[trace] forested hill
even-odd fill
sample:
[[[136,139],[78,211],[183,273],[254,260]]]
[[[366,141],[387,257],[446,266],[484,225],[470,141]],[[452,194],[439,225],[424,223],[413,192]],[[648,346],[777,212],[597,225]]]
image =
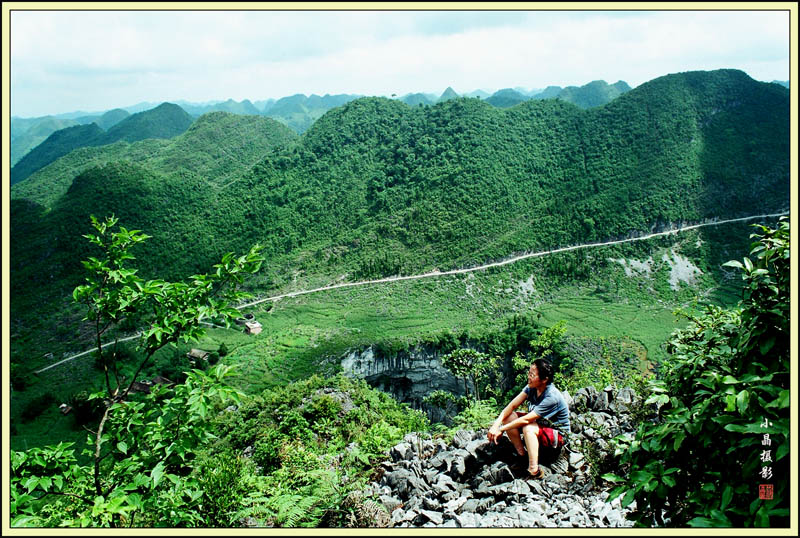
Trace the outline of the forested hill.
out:
[[[148,139],[129,144],[123,141],[100,147],[86,147],[74,151],[36,172],[23,182],[13,185],[11,189],[12,198],[29,200],[48,208],[66,192],[75,177],[84,171],[107,163],[125,160],[138,163],[159,174],[196,175],[210,185],[221,185],[237,177],[249,169],[274,148],[287,144],[297,139],[297,135],[289,128],[272,119],[261,116],[245,116],[224,112],[214,112],[205,114],[196,120],[186,132],[170,140]]]
[[[169,103],[163,103],[156,108],[128,116],[117,123],[107,122],[112,126],[106,131],[96,123],[71,127],[52,133],[49,137],[23,157],[11,170],[11,184],[13,185],[25,179],[38,170],[74,150],[83,147],[93,147],[106,145],[119,141],[133,142],[153,138],[169,139],[182,133],[191,125],[193,118],[179,106]]]
[[[258,211],[240,226],[259,231],[249,238],[268,242],[277,254],[310,244],[328,245],[344,256],[364,258],[376,250],[397,258],[405,271],[478,262],[514,251],[604,239],[676,221],[751,214],[755,211],[782,209],[788,207],[789,92],[776,85],[755,82],[740,71],[676,74],[657,79],[625,94],[604,107],[585,111],[562,101],[529,101],[501,111],[477,99],[460,98],[422,108],[379,98],[360,99],[326,114],[305,134],[295,153],[271,156],[238,184],[238,196]]]
[[[726,218],[788,209],[789,200],[789,90],[775,84],[756,82],[738,70],[672,74],[643,84],[602,107],[585,110],[559,100],[530,101],[502,110],[475,98],[454,98],[426,108],[384,98],[361,98],[327,112],[296,143],[269,151],[255,167],[222,185],[212,185],[188,171],[196,155],[188,152],[169,175],[145,162],[109,164],[83,171],[50,210],[16,199],[12,205],[12,285],[18,297],[31,297],[50,282],[62,282],[63,291],[79,282],[86,246],[75,238],[89,231],[89,215],[117,215],[126,228],[142,229],[154,237],[136,255],[143,272],[171,278],[205,270],[226,251],[242,252],[257,241],[265,245],[266,267],[277,283],[294,269],[355,279],[476,264],[517,252],[606,239],[649,230],[666,223],[715,217]]]

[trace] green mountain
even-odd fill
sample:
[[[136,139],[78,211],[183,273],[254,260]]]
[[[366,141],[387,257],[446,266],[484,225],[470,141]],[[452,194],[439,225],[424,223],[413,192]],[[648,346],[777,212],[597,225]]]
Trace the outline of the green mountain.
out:
[[[167,139],[172,138],[186,131],[193,121],[192,117],[178,105],[167,103],[162,103],[158,107],[134,114],[113,126],[108,130],[105,139],[106,144],[122,140],[129,142],[133,142],[150,138],[162,138]]]
[[[74,178],[89,169],[114,162],[123,161],[138,163],[155,173],[167,175],[178,173],[185,177],[189,175],[197,176],[208,185],[220,186],[238,177],[259,161],[267,153],[296,139],[297,135],[291,130],[274,120],[260,116],[245,116],[222,112],[213,112],[201,116],[182,134],[172,139],[148,139],[132,143],[122,141],[99,147],[86,147],[75,150],[34,173],[25,181],[11,187],[11,199],[26,199],[49,209],[68,190]]]
[[[35,147],[11,168],[11,185],[22,181],[35,171],[74,150],[81,147],[103,145],[105,138],[106,132],[95,123],[84,125],[78,125],[55,131],[43,142]]]
[[[448,87],[442,94],[439,98],[437,102],[442,102],[459,97],[457,93],[450,87]]]
[[[297,94],[279,99],[264,109],[263,114],[281,122],[300,134],[304,132],[320,117],[329,110],[342,105],[359,97],[360,96],[347,94],[331,95],[327,94],[321,97],[315,94],[307,97],[303,94]]]
[[[513,89],[507,88],[509,89],[502,89],[496,92],[485,100],[488,103],[499,108],[508,108],[529,99],[530,98]]]
[[[488,92],[479,89],[464,95],[467,97],[477,97],[483,99],[490,97],[490,95]]]
[[[258,100],[253,102],[254,106],[262,113],[271,106],[275,103],[275,99],[271,98],[266,100]]]
[[[194,116],[200,116],[212,112],[218,111],[229,112],[234,114],[251,115],[258,115],[262,112],[253,103],[246,99],[240,102],[235,101],[231,98],[226,101],[207,105],[195,105],[186,103],[180,105],[185,111]]]
[[[597,80],[580,87],[570,86],[559,92],[556,98],[575,104],[582,108],[590,108],[600,106],[605,104],[616,98],[626,92],[630,91],[630,87],[623,81],[619,81],[611,86],[604,81]]]
[[[11,169],[11,185],[20,182],[38,170],[77,148],[107,145],[119,141],[133,142],[153,138],[171,138],[185,131],[194,119],[176,104],[164,103],[156,108],[131,115],[113,125],[106,132],[94,122],[57,131],[31,151]],[[111,111],[109,116],[100,117],[100,121],[108,123],[121,116],[120,112]]]
[[[548,99],[557,97],[563,89],[559,86],[549,86],[542,90],[541,92],[537,93],[532,96],[533,99]]]
[[[74,120],[68,119],[61,119],[49,116],[39,118],[11,118],[11,124],[10,155],[12,167],[31,150],[48,138],[51,134],[59,130],[80,124]]]
[[[175,153],[185,162],[162,161],[160,166],[121,160],[83,170],[50,208],[19,198],[12,199],[12,311],[18,327],[33,327],[29,310],[39,305],[55,305],[80,281],[81,265],[90,250],[75,238],[89,230],[89,215],[117,214],[126,227],[145,230],[154,238],[136,255],[142,274],[176,278],[204,270],[225,251],[241,252],[257,241],[265,246],[265,270],[251,285],[262,291],[283,287],[289,275],[302,273],[329,282],[344,275],[349,280],[475,265],[521,252],[630,236],[679,222],[745,216],[789,208],[789,91],[777,85],[757,82],[738,70],[673,74],[647,82],[603,106],[585,109],[561,100],[529,100],[507,109],[499,109],[476,98],[456,98],[424,108],[385,98],[360,98],[325,113],[297,142],[266,151],[254,167],[228,177],[223,189],[192,170],[191,143]]]
[[[416,106],[420,104],[427,105],[431,105],[435,102],[429,98],[429,97],[422,93],[415,93],[411,94],[408,94],[400,98],[400,102],[401,101],[411,106]]]
[[[102,116],[96,120],[94,120],[100,127],[107,131],[115,125],[128,118],[131,114],[124,110],[119,108],[118,108],[105,112]]]

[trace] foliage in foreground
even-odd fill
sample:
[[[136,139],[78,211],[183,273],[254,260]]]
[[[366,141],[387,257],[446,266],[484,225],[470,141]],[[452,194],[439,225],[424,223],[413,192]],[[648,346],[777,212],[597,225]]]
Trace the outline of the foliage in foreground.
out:
[[[251,452],[257,475],[250,477],[249,489],[238,502],[232,502],[225,513],[219,516],[231,526],[242,526],[248,517],[253,525],[264,526],[340,527],[353,525],[372,526],[373,522],[358,519],[368,499],[352,507],[347,501],[371,476],[375,464],[385,458],[385,452],[411,431],[426,431],[429,426],[424,414],[399,403],[387,394],[370,388],[365,381],[351,379],[341,375],[328,379],[315,375],[305,380],[269,390],[244,401],[237,411],[221,415],[218,420],[217,431],[220,441],[213,451],[235,457],[243,452]]]
[[[114,229],[118,220],[112,216],[101,221],[91,217],[96,233],[85,236],[101,250],[101,258],[91,257],[83,263],[88,272],[87,283],[74,289],[74,299],[86,306],[86,319],[95,327],[97,361],[105,373],[105,391],[91,395],[88,400],[102,415],[88,438],[84,453],[92,463],[80,466],[71,443],[11,453],[11,518],[14,526],[88,526],[111,527],[141,525],[194,525],[202,520],[195,507],[203,494],[193,479],[188,479],[197,447],[210,440],[206,419],[209,409],[228,400],[238,401],[238,392],[222,383],[230,368],[219,364],[207,373],[197,370],[187,374],[186,382],[171,389],[154,384],[145,398],[133,393],[140,374],[156,352],[168,344],[196,339],[205,334],[200,321],[207,317],[220,317],[227,321],[239,313],[228,304],[245,296],[235,290],[245,274],[257,271],[263,261],[257,245],[240,258],[227,253],[211,274],[194,275],[189,282],[168,282],[160,279],[144,280],[127,264],[134,258],[128,250],[148,238],[138,230]],[[139,363],[132,376],[122,372],[116,346],[102,342],[119,327],[130,323],[145,324],[139,338]]]
[[[740,308],[728,311],[713,307],[673,335],[669,343],[671,355],[664,367],[662,379],[651,382],[652,402],[660,407],[657,421],[642,423],[635,438],[620,457],[626,472],[624,478],[610,473],[603,477],[622,484],[610,493],[612,497],[625,491],[624,506],[636,500],[639,524],[704,527],[777,527],[789,525],[789,338],[789,222],[783,218],[775,230],[762,226],[750,253],[754,260],[732,261],[727,265],[741,269],[745,286]]]

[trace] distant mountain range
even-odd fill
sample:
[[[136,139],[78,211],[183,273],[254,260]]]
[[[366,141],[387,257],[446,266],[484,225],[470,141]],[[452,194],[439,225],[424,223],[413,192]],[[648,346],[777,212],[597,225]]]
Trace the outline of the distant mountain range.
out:
[[[144,102],[127,107],[115,109],[102,113],[73,112],[36,118],[11,117],[11,164],[16,170],[12,169],[12,185],[75,148],[108,144],[120,139],[169,138],[162,133],[157,136],[144,127],[137,135],[140,127],[124,126],[128,134],[115,139],[113,134],[105,135],[87,125],[94,123],[105,132],[130,116],[155,109],[163,104]],[[261,115],[273,118],[301,135],[325,112],[364,96],[359,94],[313,95],[296,94],[276,100],[271,99],[252,102],[248,99],[238,102],[233,99],[195,103],[180,100],[175,103],[193,119],[210,112],[220,111],[243,115]],[[611,85],[598,79],[581,87],[571,86],[564,88],[557,86],[528,90],[520,87],[501,89],[492,94],[482,90],[476,90],[461,96],[479,98],[498,108],[508,108],[528,100],[558,99],[572,103],[581,108],[590,108],[604,105],[631,89],[623,80]],[[460,96],[449,86],[441,95],[426,93],[412,93],[398,99],[411,106],[423,105],[428,106]],[[33,149],[42,144],[56,131],[78,126],[85,127],[61,133],[31,155]],[[184,118],[180,123],[185,126],[171,131],[173,136],[182,132],[188,127]],[[771,81],[788,88],[789,81]],[[23,157],[28,157],[27,162],[19,164]],[[142,121],[141,117],[133,122]]]

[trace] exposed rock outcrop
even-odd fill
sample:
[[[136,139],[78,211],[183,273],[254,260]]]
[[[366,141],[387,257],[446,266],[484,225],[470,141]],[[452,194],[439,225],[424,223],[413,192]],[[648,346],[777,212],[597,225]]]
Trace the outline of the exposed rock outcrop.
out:
[[[350,352],[341,361],[343,371],[348,375],[363,379],[371,385],[392,395],[396,400],[407,403],[416,408],[422,408],[422,399],[434,390],[445,390],[454,394],[463,394],[464,390],[463,381],[459,380],[443,366],[438,353],[423,347],[398,352],[390,356],[383,356],[372,346],[365,349]]]
[[[592,388],[580,389],[571,401],[573,431],[569,444],[554,462],[540,461],[546,472],[542,480],[527,480],[527,457],[519,457],[505,435],[496,445],[487,441],[487,428],[477,431],[459,430],[450,445],[427,434],[411,433],[388,451],[389,460],[383,462],[381,476],[364,490],[364,496],[377,496],[390,517],[381,521],[391,527],[633,527],[626,517],[636,504],[622,508],[620,498],[610,499],[607,491],[595,485],[591,466],[606,461],[613,448],[613,436],[622,435],[632,438],[634,429],[629,412],[640,400],[631,389],[615,390],[608,386],[603,392]]]

